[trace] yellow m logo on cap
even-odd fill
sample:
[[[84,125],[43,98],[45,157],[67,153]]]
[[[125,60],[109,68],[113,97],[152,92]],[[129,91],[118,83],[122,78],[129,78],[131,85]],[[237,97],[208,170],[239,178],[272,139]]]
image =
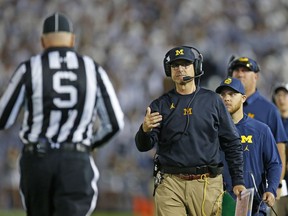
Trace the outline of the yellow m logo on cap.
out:
[[[175,51],[175,56],[182,55],[184,55],[184,50],[182,49],[178,50]]]
[[[239,60],[241,62],[248,62],[250,60],[246,57],[240,57]]]
[[[227,78],[224,82],[225,84],[229,84],[233,81],[232,80],[231,78]]]

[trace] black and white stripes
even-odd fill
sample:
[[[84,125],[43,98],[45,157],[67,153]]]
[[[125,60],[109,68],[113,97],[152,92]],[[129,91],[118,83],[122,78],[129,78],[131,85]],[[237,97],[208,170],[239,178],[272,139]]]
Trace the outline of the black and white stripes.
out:
[[[25,109],[23,123],[20,133],[20,137],[24,143],[33,142],[37,142],[39,138],[46,137],[51,143],[74,142],[81,142],[87,145],[93,145],[98,146],[109,140],[114,134],[124,127],[123,114],[111,82],[103,68],[99,66],[88,56],[79,56],[73,49],[63,48],[59,49],[49,49],[41,55],[34,56],[28,61],[21,64],[15,72],[0,102],[0,129],[7,128],[11,126],[15,121],[21,107],[24,105]],[[92,129],[96,121],[100,121],[101,126],[96,132]]]

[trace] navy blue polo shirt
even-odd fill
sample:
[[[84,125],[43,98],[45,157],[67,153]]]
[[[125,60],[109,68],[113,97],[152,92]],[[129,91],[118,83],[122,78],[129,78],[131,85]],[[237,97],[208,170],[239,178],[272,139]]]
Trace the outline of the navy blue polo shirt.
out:
[[[278,143],[282,142],[287,143],[288,139],[285,131],[283,125],[280,114],[276,106],[261,95],[257,89],[256,92],[247,98],[246,102],[244,104],[244,112],[250,117],[260,121],[268,125],[269,126],[276,141]]]
[[[245,184],[246,188],[254,188],[253,177],[261,198],[263,193],[267,191],[271,192],[276,196],[276,192],[280,179],[282,168],[281,161],[275,140],[273,136],[269,127],[265,124],[261,122],[254,119],[250,118],[245,114],[243,118],[235,125],[240,135],[243,149],[244,167],[244,176]],[[226,163],[224,165],[224,175],[223,173],[224,182],[227,191],[235,198],[232,187],[231,183],[231,179]],[[260,209],[265,211],[265,207],[264,202]],[[266,189],[266,179],[268,185]],[[256,198],[254,199],[259,199],[255,193]],[[263,177],[266,175],[266,178]]]

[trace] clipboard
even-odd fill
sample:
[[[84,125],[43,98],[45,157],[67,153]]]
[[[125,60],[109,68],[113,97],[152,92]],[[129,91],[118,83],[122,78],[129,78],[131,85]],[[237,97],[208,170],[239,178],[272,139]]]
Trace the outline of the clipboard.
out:
[[[252,209],[254,194],[254,188],[249,188],[247,189],[241,193],[241,198],[237,197],[236,202],[235,216],[251,216],[252,214]]]

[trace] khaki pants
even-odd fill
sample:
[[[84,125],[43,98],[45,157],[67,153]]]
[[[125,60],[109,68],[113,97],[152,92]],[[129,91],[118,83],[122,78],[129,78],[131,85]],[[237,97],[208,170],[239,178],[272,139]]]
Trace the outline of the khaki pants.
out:
[[[168,174],[164,174],[164,178],[161,183],[156,190],[155,197],[155,204],[156,216],[199,216],[221,216],[222,206],[223,184],[222,175],[218,175],[217,177],[213,178],[201,178],[203,179],[189,181],[180,179],[174,175]]]

